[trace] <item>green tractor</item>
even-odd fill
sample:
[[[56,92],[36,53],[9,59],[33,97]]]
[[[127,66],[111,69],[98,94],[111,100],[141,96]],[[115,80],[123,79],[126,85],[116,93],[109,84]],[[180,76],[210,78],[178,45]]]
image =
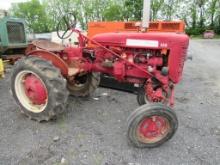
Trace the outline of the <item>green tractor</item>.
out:
[[[25,22],[23,19],[13,18],[6,15],[8,14],[4,11],[0,11],[0,78],[4,77],[4,62],[2,61],[9,61],[12,63],[13,63],[22,56],[24,55],[26,49],[28,44],[25,29]]]
[[[12,59],[17,57],[23,55],[28,44],[25,29],[25,22],[23,19],[13,18],[6,15],[0,17],[0,52],[1,58],[6,59]]]

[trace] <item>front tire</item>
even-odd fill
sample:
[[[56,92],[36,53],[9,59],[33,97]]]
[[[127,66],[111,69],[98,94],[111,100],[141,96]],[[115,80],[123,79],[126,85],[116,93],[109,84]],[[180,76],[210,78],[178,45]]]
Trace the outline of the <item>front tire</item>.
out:
[[[157,147],[168,141],[168,140],[172,138],[176,131],[178,127],[178,120],[176,115],[175,112],[168,107],[164,105],[160,104],[147,104],[149,105],[144,105],[140,107],[131,114],[128,119],[128,132],[127,134],[130,141],[135,147],[142,148],[150,148]]]
[[[139,90],[138,88],[137,95],[137,101],[140,106],[151,103],[149,102],[146,94],[144,88],[140,88]]]
[[[33,56],[29,56],[23,58],[18,61],[14,67],[11,78],[11,88],[12,94],[15,100],[20,107],[21,112],[23,113],[31,119],[39,121],[48,121],[56,117],[56,116],[64,111],[66,102],[68,97],[68,91],[66,88],[66,81],[61,74],[59,69],[54,66],[50,62],[38,57]]]

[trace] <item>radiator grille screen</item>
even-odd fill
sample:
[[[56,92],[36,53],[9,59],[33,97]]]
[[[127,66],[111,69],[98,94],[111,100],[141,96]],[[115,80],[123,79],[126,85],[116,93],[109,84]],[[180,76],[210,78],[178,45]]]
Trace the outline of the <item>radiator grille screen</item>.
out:
[[[19,43],[25,43],[26,41],[25,36],[24,25],[22,23],[14,22],[7,22],[7,23],[8,39],[10,44]]]

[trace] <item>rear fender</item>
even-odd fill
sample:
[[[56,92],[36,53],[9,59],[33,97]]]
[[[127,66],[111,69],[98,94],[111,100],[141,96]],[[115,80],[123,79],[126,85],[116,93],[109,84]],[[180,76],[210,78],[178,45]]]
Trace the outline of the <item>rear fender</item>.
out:
[[[68,77],[68,66],[63,59],[62,59],[57,55],[51,52],[50,52],[43,50],[33,50],[35,51],[28,52],[27,56],[36,56],[52,62],[52,64],[61,70],[62,75],[66,77],[67,75]]]

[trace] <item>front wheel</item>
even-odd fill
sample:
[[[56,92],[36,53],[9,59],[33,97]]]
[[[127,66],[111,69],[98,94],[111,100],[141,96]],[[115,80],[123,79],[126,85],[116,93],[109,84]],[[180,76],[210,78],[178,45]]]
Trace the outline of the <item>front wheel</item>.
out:
[[[161,90],[163,94],[163,97],[153,98],[152,98],[146,94],[146,92],[144,88],[140,88],[137,92],[137,101],[140,106],[147,104],[154,103],[161,103],[166,105],[167,103],[168,105],[168,98],[167,100],[168,95],[162,90]],[[158,92],[155,89],[154,93]],[[159,88],[158,90],[160,90]]]
[[[132,113],[128,119],[128,134],[127,134],[129,139],[133,145],[139,148],[149,148],[156,147],[161,145],[173,137],[178,127],[178,121],[175,112],[168,107],[164,105],[160,104],[147,104],[149,105],[144,105],[140,107]]]
[[[140,88],[137,92],[137,101],[139,105],[144,105],[150,103],[150,101],[149,101],[144,89],[145,88]]]
[[[20,107],[21,112],[28,116],[31,120],[32,119],[39,121],[47,121],[55,117],[59,114],[65,110],[64,104],[66,103],[68,96],[68,92],[66,88],[66,80],[62,76],[59,69],[52,65],[50,62],[40,58],[32,56],[28,56],[19,60],[16,64],[13,69],[11,80],[11,88],[12,94],[17,103]]]

